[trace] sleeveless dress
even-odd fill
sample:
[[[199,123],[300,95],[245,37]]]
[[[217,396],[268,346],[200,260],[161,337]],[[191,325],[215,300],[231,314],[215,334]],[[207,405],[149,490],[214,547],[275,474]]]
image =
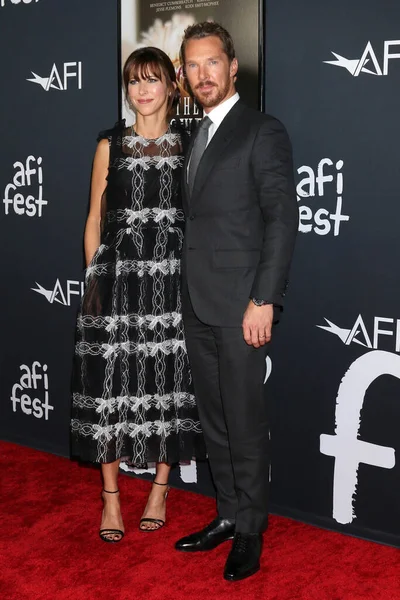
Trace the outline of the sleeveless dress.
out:
[[[78,315],[73,375],[73,393],[71,426],[72,456],[87,461],[106,463],[122,458],[137,466],[144,466],[149,462],[182,462],[204,454],[200,425],[196,408],[186,350],[181,311],[180,286],[180,258],[183,239],[184,218],[181,201],[180,183],[183,160],[183,133],[170,126],[166,134],[155,140],[148,140],[138,135],[122,121],[111,130],[100,134],[99,139],[108,138],[110,150],[109,171],[101,208],[101,243],[86,271],[86,288]]]

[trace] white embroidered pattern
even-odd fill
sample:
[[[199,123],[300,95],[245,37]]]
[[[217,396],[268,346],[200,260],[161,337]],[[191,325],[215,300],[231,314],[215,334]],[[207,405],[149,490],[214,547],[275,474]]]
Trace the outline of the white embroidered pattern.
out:
[[[182,319],[182,314],[175,312],[159,315],[147,315],[141,316],[134,313],[112,317],[108,316],[100,316],[96,317],[89,315],[79,315],[78,320],[78,327],[94,327],[100,329],[104,329],[109,332],[121,322],[126,322],[129,326],[146,327],[153,330],[157,324],[159,324],[167,328],[172,326],[176,328]]]
[[[186,353],[186,345],[184,340],[174,339],[169,339],[157,342],[137,343],[128,341],[128,340],[111,344],[107,343],[100,344],[98,343],[91,343],[83,341],[77,342],[75,349],[76,354],[80,356],[88,355],[93,356],[101,356],[106,359],[114,355],[119,355],[119,356],[136,354],[141,355],[146,357],[151,356],[175,354],[181,350]],[[113,327],[110,331],[111,335],[117,329]],[[125,325],[124,321],[120,321]]]
[[[167,410],[174,406],[195,405],[195,396],[186,392],[179,392],[162,395],[146,395],[141,397],[135,396],[119,396],[106,399],[102,398],[95,398],[77,393],[73,393],[73,400],[76,406],[86,408],[95,409],[98,414],[106,410],[111,413],[125,405],[131,411],[136,412],[142,406],[148,411],[152,405],[158,409],[162,407]]]
[[[156,435],[160,446],[159,461],[167,460],[167,441],[170,436],[182,432],[201,433],[198,419],[180,418],[178,409],[185,408],[185,418],[195,406],[195,397],[184,388],[191,383],[188,367],[181,312],[180,297],[177,293],[176,306],[165,305],[170,293],[171,280],[177,283],[180,271],[180,261],[171,250],[171,234],[177,249],[182,247],[183,235],[182,227],[176,224],[184,221],[183,209],[173,206],[174,192],[174,171],[183,164],[183,155],[172,155],[172,149],[180,143],[180,137],[169,131],[158,140],[148,140],[136,135],[126,135],[117,141],[117,146],[131,149],[131,153],[110,160],[110,165],[118,172],[131,176],[130,206],[123,208],[111,208],[106,215],[106,224],[114,224],[112,241],[100,246],[86,271],[86,283],[94,286],[106,280],[111,288],[109,314],[98,312],[83,313],[78,316],[77,326],[81,335],[76,344],[75,355],[81,359],[80,390],[73,393],[73,408],[98,416],[91,420],[74,417],[70,423],[75,436],[92,440],[96,445],[96,461],[101,462],[110,461],[110,447],[115,448],[115,458],[120,457],[127,447],[127,438],[131,441],[133,460],[139,464],[147,462],[148,439]],[[91,395],[88,375],[94,364],[104,372],[101,395]],[[155,182],[148,177],[158,178],[158,206],[145,206],[145,190]],[[128,282],[132,276],[137,278],[137,313],[130,310]],[[150,229],[155,240],[151,258],[144,255],[146,228]],[[148,393],[149,371],[156,393]],[[133,245],[133,251],[126,252],[127,243]],[[132,365],[135,365],[135,378],[132,380]],[[149,411],[158,418],[149,420]],[[131,339],[135,330],[135,342]],[[173,374],[171,390],[171,368]],[[116,372],[119,378],[116,386]]]

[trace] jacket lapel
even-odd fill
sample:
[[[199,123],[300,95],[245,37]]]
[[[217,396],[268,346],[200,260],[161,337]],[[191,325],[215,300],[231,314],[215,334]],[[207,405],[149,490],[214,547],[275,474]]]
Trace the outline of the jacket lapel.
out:
[[[228,113],[217,130],[206,149],[200,161],[197,171],[191,199],[189,193],[188,186],[186,186],[186,195],[188,202],[192,203],[200,193],[210,173],[214,166],[223,155],[226,147],[230,142],[234,135],[241,114],[244,109],[243,103],[239,100]],[[190,147],[185,163],[185,169],[187,166],[187,162],[191,151]]]

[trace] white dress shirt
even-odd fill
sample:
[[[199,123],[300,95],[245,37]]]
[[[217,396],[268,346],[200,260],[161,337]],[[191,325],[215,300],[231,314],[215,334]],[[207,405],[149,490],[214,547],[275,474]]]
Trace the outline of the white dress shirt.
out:
[[[208,113],[204,113],[204,116],[208,116],[212,121],[212,125],[210,125],[208,132],[208,140],[207,145],[209,144],[212,138],[215,134],[218,128],[221,124],[223,120],[239,99],[239,94],[236,92],[235,94],[214,108]]]
[[[229,112],[238,101],[240,97],[237,91],[233,96],[229,98],[214,108],[208,113],[204,113],[204,117],[208,116],[212,122],[209,128],[208,133],[207,147],[218,128],[221,124],[223,120]],[[190,163],[190,158],[189,158],[186,171],[186,179],[188,182],[188,178]]]

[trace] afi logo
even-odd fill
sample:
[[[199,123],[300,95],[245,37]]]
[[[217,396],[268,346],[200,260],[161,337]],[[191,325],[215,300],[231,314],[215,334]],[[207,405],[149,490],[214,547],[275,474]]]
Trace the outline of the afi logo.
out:
[[[332,51],[332,53],[336,58],[336,60],[327,61],[323,61],[324,63],[339,67],[345,68],[352,76],[357,77],[362,73],[378,76],[387,76],[389,71],[389,60],[400,58],[400,52],[394,53],[391,52],[391,48],[397,46],[400,51],[400,40],[384,41],[382,69],[379,63],[377,57],[370,41],[369,40],[360,58],[354,59],[348,59]]]
[[[10,399],[13,407],[13,412],[16,412],[18,407],[25,415],[33,415],[35,418],[48,420],[50,411],[54,410],[54,406],[49,404],[49,387],[47,371],[48,368],[46,364],[41,365],[39,361],[34,361],[31,367],[24,364],[20,365],[21,376],[19,382],[13,385]],[[41,386],[39,391],[39,382],[43,382]],[[41,397],[31,397],[37,394]]]
[[[49,91],[51,88],[62,91],[66,91],[71,84],[70,79],[74,79],[74,84],[79,90],[82,89],[82,62],[65,62],[59,71],[54,63],[48,77],[42,77],[31,71],[31,72],[34,77],[26,80],[40,85],[45,91]]]
[[[23,3],[23,4],[27,4],[36,3],[40,1],[38,0],[0,0],[0,7],[4,7],[7,4],[11,4],[15,5]]]
[[[270,357],[268,356],[267,355],[266,362],[266,369],[264,381],[263,383],[266,384],[272,373],[272,361]]]
[[[180,465],[180,476],[182,483],[193,484],[197,483],[197,467],[196,462],[192,460],[189,464]],[[149,467],[145,469],[134,467],[129,464],[125,462],[121,462],[120,469],[126,472],[130,472],[138,474],[148,474],[155,475],[155,467]]]
[[[343,201],[343,176],[342,169],[344,165],[344,160],[333,161],[329,158],[322,158],[314,170],[311,166],[304,165],[298,168],[297,172],[302,178],[297,185],[296,189],[298,202],[305,198],[314,198],[325,199],[325,203],[331,206],[331,210],[324,207],[315,209],[316,200],[311,200],[310,205],[300,205],[299,210],[299,231],[303,233],[313,232],[322,236],[327,235],[333,230],[333,236],[339,236],[342,223],[349,221],[350,217],[342,213]]]
[[[71,296],[78,296],[82,297],[84,292],[84,282],[72,280],[67,280],[65,288],[65,292],[62,286],[59,279],[57,279],[53,288],[48,290],[36,282],[36,288],[31,288],[31,290],[44,296],[51,305],[55,302],[65,306],[71,306]]]
[[[383,336],[393,337],[394,349],[396,353],[400,352],[400,319],[396,320],[392,318],[382,317],[374,317],[373,327],[369,334],[368,330],[360,313],[352,327],[348,329],[339,327],[332,322],[325,318],[327,325],[316,326],[335,335],[346,345],[353,343],[357,344],[369,349],[377,350],[380,346],[380,338]],[[387,324],[388,328],[382,329],[383,324]]]
[[[30,154],[24,161],[16,161],[13,165],[15,172],[12,182],[8,183],[5,188],[3,201],[6,215],[10,215],[10,208],[16,215],[25,215],[29,217],[37,216],[42,217],[42,208],[49,203],[43,199],[43,178],[42,157],[36,158]],[[32,192],[25,195],[25,192]]]

